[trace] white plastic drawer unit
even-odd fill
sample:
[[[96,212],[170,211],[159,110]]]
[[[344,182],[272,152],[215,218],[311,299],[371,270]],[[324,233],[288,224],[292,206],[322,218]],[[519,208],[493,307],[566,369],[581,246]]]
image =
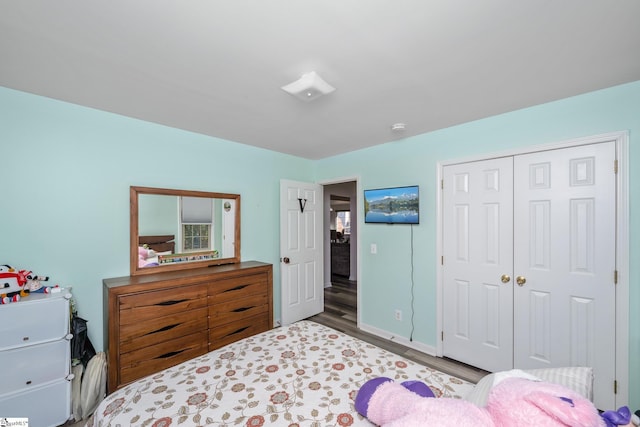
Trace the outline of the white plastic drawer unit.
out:
[[[0,351],[14,348],[62,339],[69,333],[69,295],[64,289],[62,293],[49,295],[41,294],[34,294],[24,297],[21,301],[0,306]]]
[[[65,339],[42,344],[13,349],[0,353],[3,366],[8,368],[0,382],[0,395],[13,392],[23,388],[27,389],[36,387],[68,376],[70,372],[69,364],[63,362],[70,359],[70,343]]]
[[[2,418],[29,418],[29,427],[55,427],[66,423],[70,416],[70,404],[71,382],[66,380],[61,380],[30,390],[21,391],[0,397],[0,409]]]
[[[70,315],[69,301],[71,295],[68,287],[55,294],[32,294],[17,302],[0,306],[0,363],[4,368],[4,373],[0,382],[0,417],[17,418],[28,418],[30,427],[55,427],[63,424],[70,418],[71,404],[70,343],[72,336],[69,331]]]

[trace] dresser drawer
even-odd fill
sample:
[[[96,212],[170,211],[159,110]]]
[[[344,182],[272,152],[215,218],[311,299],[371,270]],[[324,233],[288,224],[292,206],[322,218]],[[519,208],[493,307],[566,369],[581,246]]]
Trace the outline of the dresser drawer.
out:
[[[267,293],[266,289],[268,281],[267,275],[263,273],[230,278],[217,281],[209,285],[209,304],[217,304],[223,302],[246,297],[252,295]]]
[[[66,378],[69,373],[70,343],[66,339],[53,342],[13,349],[2,352],[1,356],[4,369],[3,377],[0,383],[0,395],[17,391],[23,389],[32,389],[38,386],[52,381]]]
[[[26,345],[58,340],[66,336],[69,332],[69,301],[60,295],[50,296],[52,295],[37,295],[29,296],[18,302],[0,306],[0,350],[8,349]]]
[[[207,352],[207,331],[200,332],[169,341],[149,346],[120,355],[120,384],[125,384],[134,380],[170,367]]]
[[[155,321],[157,318],[179,313],[207,306],[207,289],[206,285],[195,285],[193,286],[178,287],[160,291],[146,292],[125,296],[119,297],[120,325],[124,325],[142,322],[149,320]]]
[[[209,328],[215,328],[227,323],[236,322],[241,322],[245,318],[267,313],[269,309],[268,302],[268,298],[266,294],[260,295],[250,296],[246,298],[233,300],[209,306]]]
[[[251,336],[269,329],[269,315],[260,315],[249,318],[245,318],[241,321],[228,324],[210,329],[209,338],[209,351],[216,349],[245,337]]]
[[[61,380],[43,386],[34,388],[27,391],[21,391],[6,395],[0,396],[0,412],[2,418],[29,418],[29,426],[38,427],[54,427],[62,425],[70,418],[71,412],[71,382],[67,380]]]
[[[125,353],[159,343],[182,337],[198,332],[207,330],[208,326],[208,318],[207,307],[197,309],[141,322],[127,324],[123,325],[120,331],[120,352]]]

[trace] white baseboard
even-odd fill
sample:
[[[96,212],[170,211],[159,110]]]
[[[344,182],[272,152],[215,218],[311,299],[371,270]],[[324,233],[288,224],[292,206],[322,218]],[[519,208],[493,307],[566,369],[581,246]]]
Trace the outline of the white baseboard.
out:
[[[436,348],[419,342],[410,340],[404,337],[398,336],[390,332],[368,325],[361,323],[358,327],[364,331],[384,339],[386,339],[397,343],[410,348],[432,356],[436,356]]]

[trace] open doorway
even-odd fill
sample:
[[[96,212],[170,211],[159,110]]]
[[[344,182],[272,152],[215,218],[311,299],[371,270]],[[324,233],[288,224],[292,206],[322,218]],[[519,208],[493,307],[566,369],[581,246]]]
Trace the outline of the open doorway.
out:
[[[357,242],[357,181],[349,181],[323,185],[324,203],[324,266],[325,288],[325,311],[330,311],[357,324],[357,257],[358,253]]]
[[[343,280],[351,278],[351,268],[350,264],[351,256],[350,252],[351,246],[351,221],[350,198],[345,196],[330,195],[330,223],[329,230],[330,234],[331,256],[330,264],[331,278],[332,284],[335,280],[335,276]]]

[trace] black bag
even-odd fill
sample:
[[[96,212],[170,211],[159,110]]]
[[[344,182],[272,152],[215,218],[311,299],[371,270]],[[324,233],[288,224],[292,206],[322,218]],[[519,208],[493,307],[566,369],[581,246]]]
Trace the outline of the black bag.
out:
[[[87,321],[85,319],[81,318],[74,313],[71,320],[71,331],[73,335],[71,342],[71,358],[81,361],[85,367],[90,359],[96,354],[95,350],[88,337]]]

